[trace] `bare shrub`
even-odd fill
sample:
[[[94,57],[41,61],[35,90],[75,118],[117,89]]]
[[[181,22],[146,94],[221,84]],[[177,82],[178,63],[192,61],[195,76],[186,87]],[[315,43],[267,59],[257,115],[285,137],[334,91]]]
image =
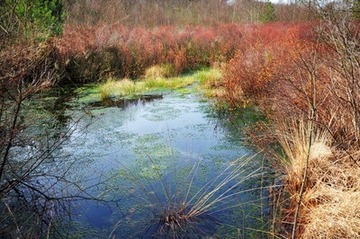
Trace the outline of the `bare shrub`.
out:
[[[358,207],[350,204],[345,197],[357,200],[359,188],[358,179],[359,157],[358,153],[359,139],[359,68],[359,28],[348,9],[339,3],[327,6],[322,13],[322,21],[310,28],[296,27],[277,35],[265,28],[253,31],[253,35],[257,36],[259,40],[238,51],[236,57],[228,63],[225,76],[224,85],[228,92],[222,97],[237,107],[242,107],[249,102],[255,102],[266,114],[272,125],[261,132],[267,135],[264,139],[272,140],[276,139],[281,144],[282,154],[275,156],[275,160],[279,160],[283,166],[285,177],[285,188],[289,195],[289,200],[285,200],[283,207],[283,218],[290,237],[304,236],[306,238],[356,238],[360,235],[353,226],[359,223]],[[261,144],[268,145],[274,141],[267,141]],[[319,137],[319,132],[327,137]],[[334,227],[335,220],[340,222]],[[340,201],[345,202],[340,206]],[[320,224],[323,229],[318,229]]]
[[[165,64],[170,64],[174,66],[175,74],[208,66],[231,59],[234,55],[242,37],[242,31],[243,27],[235,24],[221,25],[213,27],[188,27],[181,29],[174,27],[161,27],[154,29],[149,29],[138,27],[133,29],[124,27],[120,25],[100,25],[91,27],[79,26],[66,26],[64,30],[64,34],[57,44],[57,56],[62,65],[68,78],[74,81],[97,81],[112,76],[133,78],[137,78],[144,75],[146,69],[154,65]]]
[[[309,31],[308,35],[311,40],[311,30],[307,26],[297,25],[286,25],[273,24],[264,26],[248,29],[242,41],[242,45],[237,52],[235,57],[227,65],[224,78],[224,84],[227,91],[226,99],[236,105],[236,101],[242,106],[245,101],[252,100],[260,105],[269,105],[276,101],[274,98],[283,92],[283,89],[275,89],[279,85],[279,81],[284,74],[292,74],[297,65],[292,64],[294,52],[309,43],[309,40],[301,40],[307,35],[303,31]],[[273,108],[269,107],[263,107],[266,111]]]

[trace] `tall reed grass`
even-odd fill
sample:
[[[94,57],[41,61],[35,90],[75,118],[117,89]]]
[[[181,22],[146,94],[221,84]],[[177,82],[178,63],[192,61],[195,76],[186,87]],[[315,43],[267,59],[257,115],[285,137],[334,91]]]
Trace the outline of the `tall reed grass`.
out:
[[[309,124],[302,122],[293,122],[286,126],[277,126],[280,131],[276,133],[284,153],[281,161],[285,171],[285,189],[291,196],[287,201],[288,206],[284,213],[284,222],[289,225],[293,226],[296,206],[300,199],[300,188],[302,183],[306,185],[301,198],[300,212],[298,220],[298,227],[296,230],[296,235],[301,235],[302,238],[357,238],[360,234],[358,228],[360,221],[359,213],[360,207],[358,203],[354,203],[360,201],[359,186],[360,177],[359,174],[359,167],[349,160],[349,156],[345,156],[334,144],[334,140],[328,132],[317,128],[313,129],[309,128]],[[304,183],[303,177],[305,169],[308,172]],[[311,142],[308,140],[311,138],[309,134],[313,134]],[[358,157],[358,152],[351,156]]]

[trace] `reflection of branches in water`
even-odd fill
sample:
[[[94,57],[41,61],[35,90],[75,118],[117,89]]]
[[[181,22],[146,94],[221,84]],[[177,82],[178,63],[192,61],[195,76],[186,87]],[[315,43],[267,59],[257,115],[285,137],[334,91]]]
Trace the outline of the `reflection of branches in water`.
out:
[[[91,193],[94,188],[100,187],[106,180],[85,184],[85,178],[73,178],[71,172],[78,161],[61,153],[61,148],[75,132],[82,132],[88,125],[79,126],[81,117],[71,122],[58,122],[58,117],[44,109],[41,100],[34,103],[33,99],[44,87],[52,82],[55,77],[54,72],[49,66],[43,49],[29,49],[28,54],[34,53],[29,58],[34,57],[35,61],[19,59],[22,65],[16,73],[3,71],[0,75],[0,198],[0,238],[28,238],[39,237],[64,238],[63,232],[70,233],[68,228],[63,231],[59,230],[63,217],[71,215],[71,202],[78,200],[91,200],[96,199]],[[5,67],[9,62],[4,58],[0,60]]]
[[[135,237],[150,238],[200,238],[215,235],[217,226],[224,227],[237,230],[240,224],[239,221],[232,225],[235,220],[242,220],[240,215],[243,207],[249,207],[263,203],[267,200],[265,196],[253,196],[249,199],[242,198],[249,194],[263,192],[269,188],[258,182],[260,177],[264,175],[264,168],[258,167],[255,170],[253,161],[254,157],[243,157],[231,163],[218,174],[208,180],[197,182],[200,178],[201,172],[199,172],[200,162],[190,168],[187,174],[179,173],[183,176],[180,179],[173,174],[169,180],[179,180],[173,186],[167,179],[169,175],[158,171],[153,172],[159,174],[160,180],[156,182],[143,177],[139,178],[134,171],[127,168],[125,170],[129,173],[125,176],[129,181],[134,189],[128,198],[131,198],[129,203],[131,208],[127,212],[126,219],[129,222],[138,225],[144,223],[146,228],[141,232],[137,229]],[[124,219],[120,219],[114,227],[110,237],[123,233]],[[232,222],[226,221],[222,221],[226,218],[232,217]],[[156,164],[150,157],[149,159],[152,163]],[[250,188],[244,184],[251,184]]]
[[[10,145],[9,154],[2,154],[5,163],[0,190],[1,208],[3,212],[0,218],[1,223],[0,234],[3,237],[27,237],[38,234],[43,235],[47,230],[50,234],[50,230],[51,221],[58,216],[63,214],[68,207],[67,202],[75,196],[64,191],[71,183],[66,176],[72,164],[67,158],[55,158],[55,153],[68,137],[74,129],[71,127],[57,139],[53,139],[49,134],[32,136],[27,134],[23,136],[23,132],[19,132],[15,138],[8,138],[13,141],[7,144]],[[31,146],[25,144],[32,138]],[[71,187],[76,187],[75,181]],[[89,196],[80,196],[83,198]],[[21,144],[17,143],[21,140]]]

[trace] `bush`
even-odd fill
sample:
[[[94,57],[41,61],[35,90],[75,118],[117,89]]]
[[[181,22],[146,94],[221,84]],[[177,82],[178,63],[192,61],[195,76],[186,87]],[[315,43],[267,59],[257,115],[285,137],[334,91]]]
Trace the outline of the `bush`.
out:
[[[237,51],[235,56],[228,63],[225,68],[224,80],[223,80],[226,93],[223,97],[229,102],[235,106],[243,107],[245,102],[249,100],[261,105],[262,101],[267,105],[275,92],[275,88],[279,81],[298,67],[294,64],[296,52],[311,41],[305,41],[301,40],[298,29],[302,27],[301,25],[290,25],[271,24],[258,27],[254,27],[248,30],[242,40],[245,47],[240,47]]]
[[[231,24],[229,25],[219,25],[215,27],[188,27],[181,29],[174,27],[161,27],[154,29],[148,29],[139,27],[131,29],[118,25],[100,25],[92,27],[87,26],[73,26],[67,25],[64,30],[64,34],[57,44],[58,58],[62,65],[68,77],[75,81],[85,82],[86,81],[94,81],[111,76],[122,78],[126,77],[131,79],[138,78],[147,74],[153,74],[149,71],[163,71],[164,76],[171,76],[191,70],[195,70],[225,61],[229,60],[234,54],[242,37],[242,26]],[[154,66],[160,66],[168,69],[157,69],[148,70]]]
[[[5,14],[14,18],[12,19],[13,23],[18,24],[18,29],[20,34],[22,34],[27,38],[32,38],[45,39],[49,36],[62,34],[63,20],[63,6],[61,0],[22,0],[18,1],[6,0],[5,3]]]
[[[257,140],[265,139],[274,140],[281,144],[274,148],[269,147],[271,141],[261,142],[263,146],[269,149],[276,165],[281,168],[284,175],[284,185],[287,193],[286,200],[282,206],[283,220],[290,228],[288,237],[321,238],[355,238],[359,232],[354,226],[359,224],[359,217],[351,213],[360,209],[345,198],[358,199],[359,186],[358,182],[360,129],[359,118],[360,113],[358,103],[360,98],[359,77],[359,29],[357,23],[351,21],[351,12],[339,11],[322,14],[325,18],[312,29],[305,25],[292,26],[290,25],[275,29],[273,24],[251,29],[242,41],[247,42],[246,48],[238,50],[235,57],[227,64],[223,84],[226,90],[221,99],[225,100],[238,107],[242,107],[248,101],[253,102],[264,111],[272,124],[260,132],[267,137],[259,136]]]

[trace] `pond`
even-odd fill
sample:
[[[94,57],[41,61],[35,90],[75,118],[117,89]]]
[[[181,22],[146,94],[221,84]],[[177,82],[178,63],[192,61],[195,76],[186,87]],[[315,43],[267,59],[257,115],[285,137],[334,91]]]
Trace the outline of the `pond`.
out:
[[[79,114],[78,109],[85,106],[87,112],[77,123],[77,128],[61,149],[61,153],[73,158],[77,163],[71,177],[82,182],[84,188],[88,187],[88,192],[99,200],[85,200],[77,201],[71,219],[77,235],[81,238],[265,238],[269,229],[269,202],[266,188],[270,181],[270,172],[264,165],[264,159],[249,148],[244,147],[240,136],[228,121],[217,117],[210,103],[195,93],[171,92],[154,97],[148,96],[139,99],[114,102],[96,103],[83,103],[81,99],[71,101],[72,107],[67,110],[72,112],[67,124],[71,126],[71,121],[77,119],[74,115]]]

